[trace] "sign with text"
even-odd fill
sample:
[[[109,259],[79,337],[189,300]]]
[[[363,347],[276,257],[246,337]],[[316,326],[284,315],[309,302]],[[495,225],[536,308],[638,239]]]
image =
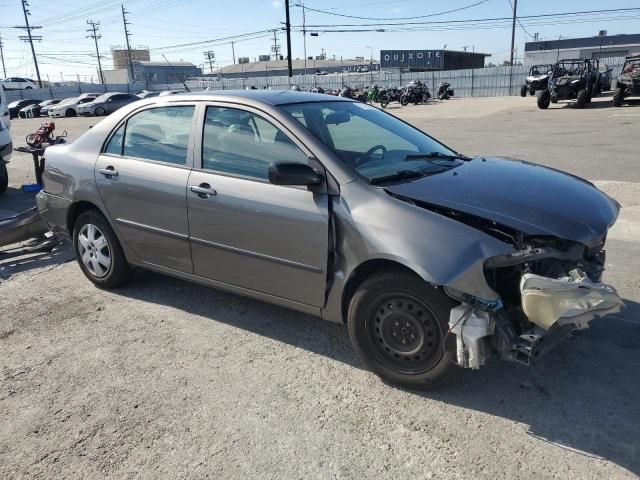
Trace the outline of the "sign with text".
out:
[[[415,68],[442,69],[444,66],[444,51],[440,50],[380,50],[380,62],[382,68]]]

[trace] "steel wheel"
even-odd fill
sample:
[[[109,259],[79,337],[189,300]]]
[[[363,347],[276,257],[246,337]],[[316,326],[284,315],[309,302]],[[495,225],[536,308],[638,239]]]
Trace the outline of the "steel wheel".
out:
[[[77,237],[78,246],[78,250],[81,260],[88,272],[97,278],[103,278],[109,273],[112,264],[111,249],[107,238],[101,230],[94,224],[85,224],[81,229]]]
[[[372,347],[378,360],[390,368],[398,372],[408,374],[417,374],[429,370],[441,358],[443,351],[441,344],[441,329],[433,312],[418,299],[409,295],[397,293],[391,293],[382,296],[372,304],[367,314],[367,333]]]

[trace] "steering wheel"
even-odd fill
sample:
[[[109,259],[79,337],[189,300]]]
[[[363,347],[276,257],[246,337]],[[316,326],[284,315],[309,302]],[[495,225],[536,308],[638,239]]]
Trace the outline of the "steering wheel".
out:
[[[367,158],[371,159],[372,154],[378,150],[381,150],[383,158],[387,152],[387,148],[383,145],[375,145],[366,152],[365,155]]]

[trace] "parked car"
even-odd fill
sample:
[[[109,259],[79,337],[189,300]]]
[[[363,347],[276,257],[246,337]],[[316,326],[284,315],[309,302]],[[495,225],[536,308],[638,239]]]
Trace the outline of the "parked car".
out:
[[[149,98],[159,96],[159,93],[161,92],[154,91],[150,91],[144,90],[136,94],[140,99],[142,99]]]
[[[166,90],[159,92],[159,95],[157,96],[167,96],[179,94],[186,93],[186,90],[181,89],[178,89],[174,90]]]
[[[79,96],[66,99],[52,108],[48,108],[48,116],[52,118],[63,117],[74,117],[78,115],[77,108],[78,106],[92,101],[100,95],[96,93],[84,93]]]
[[[4,91],[0,88],[0,194],[5,192],[8,186],[8,171],[6,165],[9,161],[11,157],[13,147],[9,116],[5,112],[9,113],[5,103]]]
[[[613,95],[613,104],[617,107],[621,107],[625,101],[625,99],[631,96],[640,96],[640,52],[638,52],[627,56],[617,80]]]
[[[102,95],[89,102],[79,105],[76,109],[78,115],[89,116],[104,116],[112,113],[122,107],[135,101],[140,100],[140,98],[132,94],[116,92],[110,92]]]
[[[533,163],[502,158],[467,157],[384,111],[349,99],[304,92],[256,90],[160,97],[130,104],[98,123],[73,144],[48,147],[43,190],[37,198],[40,215],[55,233],[72,241],[79,267],[90,281],[103,288],[116,288],[129,280],[133,265],[281,305],[347,325],[353,346],[365,365],[387,381],[410,388],[425,388],[444,380],[455,364],[478,369],[493,351],[508,359],[528,364],[573,330],[586,328],[592,318],[620,310],[621,301],[613,287],[601,283],[605,239],[619,212],[620,204],[583,179]]]
[[[1,86],[5,90],[27,90],[39,88],[37,83],[30,79],[18,77],[11,77],[0,81]]]
[[[4,123],[6,127],[10,128],[11,125],[10,114],[4,90],[0,88],[0,118]]]
[[[46,107],[48,112],[48,107],[58,104],[62,100],[58,99],[52,99],[43,101],[37,104],[30,105],[21,109],[17,115],[21,118],[34,118],[42,116],[42,109]]]
[[[18,118],[19,111],[27,106],[34,105],[38,104],[41,100],[35,99],[24,99],[22,100],[17,100],[9,104],[8,107],[11,120],[12,118]]]
[[[546,64],[542,64],[540,65],[534,65],[530,67],[525,83],[521,88],[521,96],[526,97],[528,91],[533,96],[538,91],[548,89],[548,80],[554,65]]]

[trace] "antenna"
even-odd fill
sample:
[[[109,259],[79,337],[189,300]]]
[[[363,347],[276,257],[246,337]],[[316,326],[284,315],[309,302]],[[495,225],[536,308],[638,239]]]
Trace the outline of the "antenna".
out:
[[[167,63],[171,68],[176,78],[180,78],[177,72],[173,66],[166,58],[164,54],[162,54],[162,56]],[[186,84],[187,83],[183,81],[182,83],[186,90],[186,91],[190,93],[191,92],[189,88]]]

